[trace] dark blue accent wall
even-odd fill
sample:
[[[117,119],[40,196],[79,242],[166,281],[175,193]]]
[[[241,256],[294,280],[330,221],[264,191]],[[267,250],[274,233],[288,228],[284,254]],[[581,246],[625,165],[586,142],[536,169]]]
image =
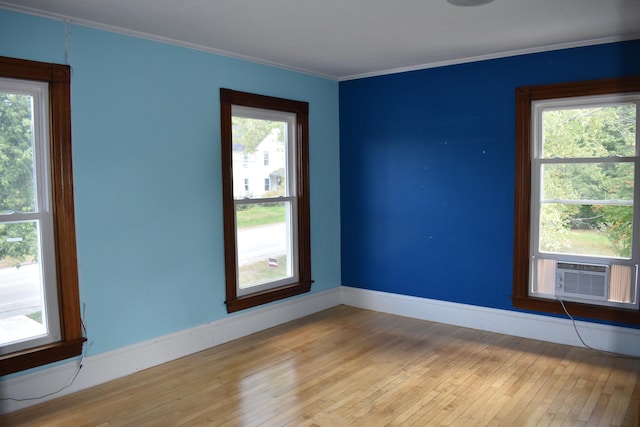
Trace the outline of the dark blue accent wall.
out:
[[[512,288],[515,137],[515,90],[518,86],[564,82],[640,74],[640,40],[539,53],[341,82],[340,94],[342,281],[346,286],[503,309],[512,309],[510,297]]]

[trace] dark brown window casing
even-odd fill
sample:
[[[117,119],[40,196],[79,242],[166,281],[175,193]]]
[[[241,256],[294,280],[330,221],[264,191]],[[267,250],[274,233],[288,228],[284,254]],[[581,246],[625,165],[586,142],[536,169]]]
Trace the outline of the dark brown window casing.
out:
[[[3,57],[0,57],[0,77],[47,82],[49,87],[50,131],[50,160],[55,249],[61,336],[60,341],[3,355],[0,356],[0,376],[74,357],[81,354],[84,341],[79,299],[74,207],[71,131],[70,66]]]
[[[309,192],[308,125],[308,103],[221,88],[220,92],[221,114],[221,132],[224,234],[226,282],[226,301],[227,311],[231,313],[308,292],[311,286],[310,223]],[[298,239],[297,252],[299,280],[295,283],[247,295],[238,296],[236,290],[237,280],[235,222],[233,191],[232,150],[232,105],[294,113],[296,117],[296,159],[296,173],[297,223],[297,233]]]
[[[532,158],[532,102],[541,100],[620,93],[640,92],[640,76],[630,76],[617,78],[545,85],[520,87],[516,89],[516,153],[515,188],[514,245],[513,286],[512,303],[515,308],[559,314],[565,314],[559,301],[529,296],[529,282],[530,218]],[[640,324],[640,310],[572,302],[564,302],[571,316],[633,324]]]

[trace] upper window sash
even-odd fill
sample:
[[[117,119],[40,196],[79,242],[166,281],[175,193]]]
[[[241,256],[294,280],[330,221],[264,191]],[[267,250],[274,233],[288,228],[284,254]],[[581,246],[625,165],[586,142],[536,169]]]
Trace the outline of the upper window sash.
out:
[[[287,179],[285,179],[285,197],[296,197],[297,191],[296,187],[297,183],[295,178],[297,174],[296,161],[296,131],[297,127],[296,120],[296,114],[287,112],[251,107],[240,105],[231,105],[231,117],[237,117],[251,119],[279,122],[283,122],[286,124],[285,147],[285,158]],[[249,154],[245,153],[245,159],[248,159]],[[245,199],[248,197],[236,198],[236,200]],[[278,198],[278,196],[274,196],[271,198]]]
[[[607,156],[545,156],[544,150],[543,125],[544,127],[543,114],[547,112],[578,109],[597,109],[609,107],[615,107],[635,104],[636,112],[636,130],[640,129],[640,93],[631,93],[623,94],[617,93],[612,94],[593,96],[585,96],[565,97],[553,99],[546,99],[531,102],[532,125],[532,138],[534,143],[532,145],[532,158],[537,160],[546,161],[564,160],[575,159],[575,161],[601,159],[607,159]],[[637,130],[636,132],[635,153],[631,156],[614,156],[610,157],[611,161],[617,158],[636,158],[640,153],[640,145],[638,141]]]
[[[41,212],[47,213],[51,210],[50,205],[51,193],[47,177],[49,176],[49,154],[48,143],[49,125],[48,121],[49,113],[49,99],[48,95],[49,85],[45,82],[30,81],[4,78],[0,78],[0,91],[8,93],[30,96],[32,100],[32,110],[33,118],[32,130],[34,153],[34,175],[33,179],[34,191],[34,209],[30,212],[0,212],[0,215],[14,215]]]

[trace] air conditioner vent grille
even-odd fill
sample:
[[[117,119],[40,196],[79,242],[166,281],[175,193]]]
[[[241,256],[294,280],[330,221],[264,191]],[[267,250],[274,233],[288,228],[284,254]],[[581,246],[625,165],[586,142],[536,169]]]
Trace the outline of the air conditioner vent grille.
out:
[[[556,295],[560,297],[569,297],[577,299],[604,300],[608,299],[608,265],[581,264],[577,263],[558,262],[556,269]]]
[[[581,274],[570,272],[566,272],[564,278],[564,293],[567,294],[567,293],[579,295],[585,295],[602,297],[605,296],[606,288],[605,276],[586,274]]]

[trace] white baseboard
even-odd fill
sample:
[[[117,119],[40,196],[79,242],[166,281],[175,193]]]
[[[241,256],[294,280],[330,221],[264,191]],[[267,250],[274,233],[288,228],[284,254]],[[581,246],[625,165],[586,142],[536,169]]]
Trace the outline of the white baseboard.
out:
[[[304,296],[269,306],[230,316],[223,319],[189,329],[93,356],[86,357],[82,362],[83,366],[72,385],[53,395],[38,399],[21,401],[7,400],[0,400],[0,414],[8,413],[91,387],[191,354],[255,333],[340,304],[340,288],[334,288],[329,290]],[[51,393],[70,383],[77,371],[80,360],[74,361],[0,381],[0,398],[28,399]]]
[[[342,286],[341,302],[346,305],[397,315],[515,336],[575,346],[584,347],[574,328],[571,320],[540,315],[449,302]],[[636,329],[580,321],[576,321],[577,330],[588,346],[600,350],[626,355],[640,357],[640,330]]]
[[[85,357],[81,370],[72,385],[53,395],[38,399],[22,401],[0,400],[0,414],[12,412],[39,403],[85,389],[263,330],[341,304],[382,312],[469,328],[576,346],[582,346],[570,320],[531,314],[360,289],[344,286],[231,316],[214,322],[93,356]],[[0,398],[31,398],[51,393],[70,383],[77,371],[79,360],[70,362],[0,381]],[[577,326],[582,337],[589,346],[602,350],[640,357],[640,330],[578,321]]]

